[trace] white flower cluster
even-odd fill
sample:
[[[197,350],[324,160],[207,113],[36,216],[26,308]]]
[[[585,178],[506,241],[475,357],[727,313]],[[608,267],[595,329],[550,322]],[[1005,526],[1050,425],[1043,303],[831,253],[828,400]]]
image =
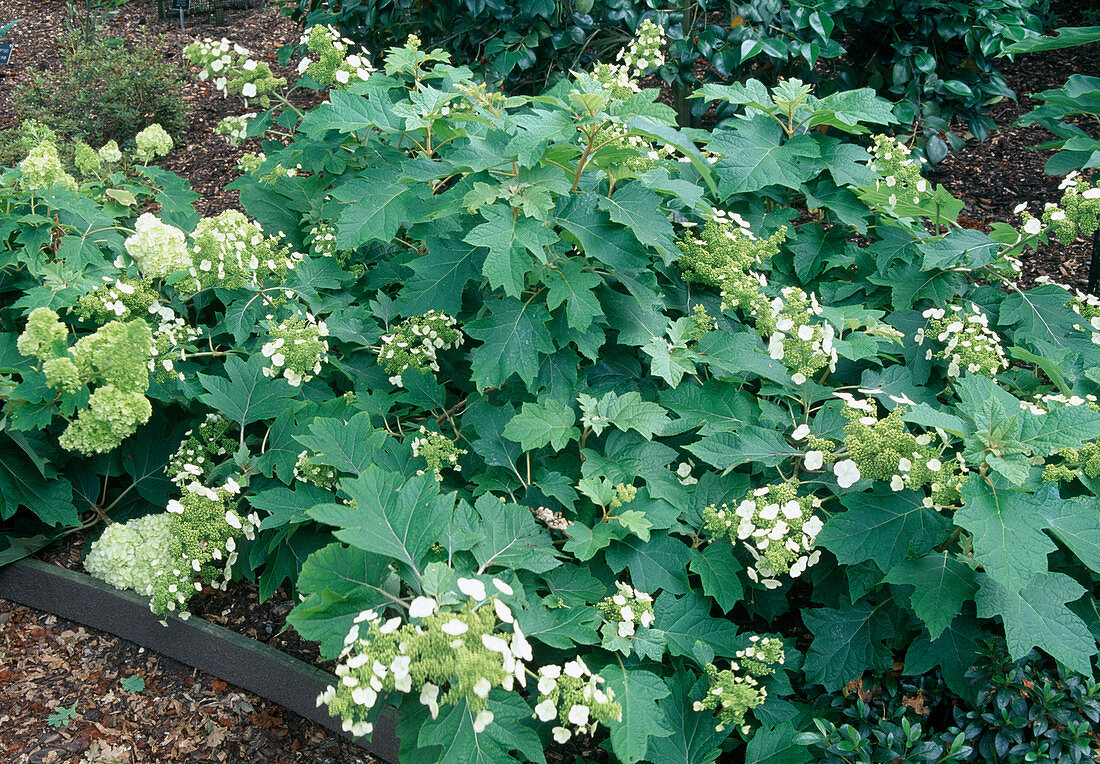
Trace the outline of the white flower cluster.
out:
[[[116,141],[111,139],[97,151],[99,157],[104,163],[113,164],[120,162],[122,159],[122,153]]]
[[[1058,394],[1036,394],[1033,401],[1020,401],[1020,407],[1036,416],[1046,415],[1053,407],[1062,406],[1085,406],[1095,411],[1100,409],[1098,405],[1098,396],[1090,393],[1083,397],[1075,395],[1069,396],[1060,393]]]
[[[969,313],[959,306],[949,306],[950,313],[941,308],[931,308],[924,311],[922,315],[931,321],[930,330],[938,342],[946,344],[937,356],[949,362],[948,377],[959,377],[963,370],[970,373],[993,377],[1010,366],[1000,343],[1000,336],[990,329],[988,317],[972,302]],[[923,344],[926,335],[923,329],[919,329],[915,338],[917,344]],[[934,354],[932,349],[927,349],[926,358],[930,361]]]
[[[174,365],[175,361],[174,357],[178,352],[179,360],[186,360],[186,352],[200,336],[201,332],[175,313],[171,308],[155,303],[149,306],[148,312],[157,318],[157,327],[153,336],[154,344],[148,370],[155,372],[177,373],[179,380],[184,381],[185,377],[182,372],[175,372]]]
[[[208,413],[198,427],[187,431],[177,450],[166,465],[165,473],[174,484],[182,491],[187,484],[198,481],[204,481],[207,475],[222,461],[221,457],[229,455],[236,444],[227,435],[232,423],[220,414]]]
[[[145,276],[155,279],[164,279],[174,272],[189,269],[193,262],[187,249],[185,233],[179,229],[164,223],[151,213],[143,213],[135,223],[135,233],[125,240],[125,248]]]
[[[635,635],[637,624],[644,628],[650,627],[655,619],[652,596],[645,592],[635,589],[630,585],[616,580],[617,593],[599,602],[596,607],[602,611],[607,622],[614,627],[618,637],[631,637]]]
[[[731,541],[743,541],[756,562],[746,571],[750,579],[770,589],[782,585],[776,575],[787,574],[795,579],[820,560],[820,551],[814,549],[816,537],[824,524],[814,512],[822,505],[817,496],[798,496],[796,481],[756,488],[734,510],[724,503],[721,507],[709,506],[703,512],[706,531],[719,535],[727,535]]]
[[[408,610],[409,622],[397,617],[384,620],[374,609],[360,612],[345,639],[345,647],[335,673],[341,679],[339,687],[330,686],[317,697],[317,705],[328,704],[330,712],[343,718],[343,729],[357,736],[371,733],[374,726],[365,718],[384,692],[412,693],[419,688],[419,700],[437,719],[440,707],[465,699],[475,714],[474,729],[481,733],[495,718],[487,703],[490,691],[497,686],[511,692],[517,683],[526,687],[527,670],[525,661],[533,660],[531,647],[507,605],[495,593],[490,596],[484,583],[477,578],[458,578],[458,590],[468,598],[460,610],[446,610],[436,599],[422,595],[413,599]],[[495,577],[492,582],[499,594],[513,595],[513,588]],[[501,624],[511,627],[511,634],[500,631]]]
[[[662,66],[666,62],[662,49],[665,42],[665,31],[663,27],[647,19],[638,28],[628,48],[621,49],[617,55],[616,60],[621,61],[626,68],[638,76],[644,75],[648,70]]]
[[[334,255],[336,251],[336,230],[330,223],[322,222],[312,227],[307,237],[307,241],[310,245],[313,253],[319,256],[330,257]]]
[[[306,46],[308,50],[315,58],[305,57],[298,64],[298,74],[307,74],[323,86],[344,88],[355,82],[366,81],[375,70],[369,59],[369,53],[364,50],[353,51],[353,40],[341,37],[336,28],[317,25],[311,28],[308,33],[300,37],[300,44]]]
[[[768,339],[768,352],[772,359],[782,361],[792,373],[791,377],[793,384],[804,384],[811,375],[827,366],[831,372],[835,370],[838,356],[834,343],[835,331],[827,321],[819,322],[815,320],[823,312],[815,294],[806,292],[796,287],[784,287],[780,296],[772,300],[770,304],[775,323],[775,330]]]
[[[170,531],[171,516],[165,513],[156,513],[122,523],[114,522],[107,525],[100,537],[92,546],[84,561],[84,567],[92,575],[119,589],[128,589],[142,593],[150,593],[156,581],[159,569],[168,555],[173,538]]]
[[[929,192],[929,186],[921,176],[919,164],[910,157],[911,152],[909,148],[892,137],[883,135],[876,135],[872,146],[867,151],[873,156],[868,168],[883,177],[875,182],[875,188],[889,190],[888,207],[896,206],[900,197],[919,205],[922,194]]]
[[[196,291],[214,287],[237,289],[246,286],[261,287],[273,281],[281,281],[286,271],[294,268],[303,255],[291,251],[275,238],[267,237],[258,223],[251,221],[243,214],[234,210],[227,210],[216,216],[202,219],[193,233],[189,272]]]
[[[547,665],[539,669],[537,687],[539,694],[534,710],[536,718],[543,722],[550,722],[560,718],[561,722],[550,730],[556,743],[565,744],[576,734],[593,734],[600,721],[606,725],[609,721],[621,720],[621,706],[614,701],[614,694],[609,688],[604,689],[605,680],[599,675],[592,672],[580,657],[560,665]]]
[[[229,144],[233,146],[237,146],[247,140],[247,133],[249,122],[252,118],[256,116],[254,112],[241,115],[226,117],[219,122],[214,131],[217,134],[222,135]]]
[[[283,376],[292,387],[297,387],[321,372],[324,363],[328,362],[328,327],[324,321],[319,321],[308,312],[284,320],[269,327],[270,340],[262,346],[262,354],[271,364],[261,369],[265,377]]]

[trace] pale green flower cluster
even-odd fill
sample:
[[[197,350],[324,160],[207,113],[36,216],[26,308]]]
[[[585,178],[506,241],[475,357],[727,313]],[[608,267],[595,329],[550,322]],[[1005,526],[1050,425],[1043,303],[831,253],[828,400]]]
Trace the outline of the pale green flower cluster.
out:
[[[889,191],[888,207],[893,207],[901,200],[919,204],[922,195],[929,191],[927,181],[922,177],[918,163],[911,158],[911,152],[909,148],[892,137],[884,135],[875,135],[873,145],[867,149],[873,158],[867,167],[883,177],[875,182],[876,189]]]
[[[402,386],[402,373],[410,368],[422,371],[439,371],[436,352],[460,346],[463,340],[463,333],[456,328],[457,320],[447,314],[433,310],[423,315],[409,318],[397,326],[393,332],[382,336],[377,362],[384,366],[392,384]]]
[[[135,221],[135,233],[125,240],[125,248],[145,276],[154,279],[163,279],[175,272],[188,270],[192,264],[192,259],[187,247],[185,233],[179,229],[164,223],[151,213],[144,213]]]
[[[180,499],[169,501],[165,512],[108,527],[90,549],[84,564],[89,572],[119,588],[128,588],[150,598],[150,609],[161,616],[179,609],[181,618],[189,616],[184,610],[191,596],[206,583],[225,588],[237,555],[236,540],[242,537],[252,538],[260,520],[254,513],[245,519],[237,512],[235,496],[241,490],[234,480],[228,480],[222,488],[206,488],[196,481],[187,484]]]
[[[267,237],[257,223],[251,221],[243,214],[234,210],[227,210],[216,216],[202,219],[193,233],[188,272],[192,278],[179,285],[194,285],[194,292],[216,287],[232,290],[246,286],[261,287],[267,284],[281,282],[286,272],[293,269],[302,256],[292,252],[276,238]]]
[[[836,474],[841,487],[848,487],[857,480],[864,477],[888,483],[893,491],[929,488],[932,496],[925,499],[926,506],[945,506],[955,504],[960,500],[959,490],[968,473],[967,465],[959,458],[944,457],[944,450],[933,445],[932,434],[914,435],[908,432],[902,418],[907,408],[899,404],[885,418],[878,418],[878,404],[870,399],[858,399],[848,393],[835,393],[847,404],[844,412],[849,421],[845,428],[844,446],[849,457],[844,469]]]
[[[247,140],[247,132],[250,119],[256,116],[255,113],[249,113],[244,115],[224,117],[215,128],[215,133],[223,136],[228,143],[233,146],[237,146]]]
[[[323,364],[328,361],[328,329],[325,322],[316,320],[310,313],[286,319],[277,324],[271,323],[268,328],[269,341],[262,346],[262,354],[270,364],[261,369],[265,377],[283,376],[292,387],[300,386],[303,381],[308,381],[321,371]]]
[[[92,575],[119,589],[128,589],[146,595],[151,593],[163,564],[168,557],[173,538],[170,530],[172,515],[165,513],[156,513],[122,523],[112,523],[107,526],[97,541],[93,543],[84,561],[84,567]]]
[[[209,413],[196,429],[188,430],[184,435],[184,439],[165,467],[165,473],[174,484],[181,490],[188,484],[194,482],[205,484],[214,468],[237,449],[237,442],[228,434],[234,424],[219,414]]]
[[[116,141],[110,140],[100,148],[97,152],[101,161],[107,164],[115,164],[122,161],[122,153]]]
[[[495,686],[511,692],[516,684],[526,687],[527,671],[525,661],[532,661],[532,650],[510,610],[497,594],[513,595],[512,587],[496,578],[491,581],[496,590],[491,597],[484,582],[475,578],[458,578],[457,586],[466,599],[458,609],[450,609],[431,597],[417,596],[409,606],[407,623],[400,616],[385,620],[372,609],[360,613],[345,639],[345,648],[335,672],[341,684],[328,687],[317,699],[318,706],[327,703],[330,713],[343,719],[344,729],[356,735],[367,735],[374,729],[367,717],[383,693],[409,693],[419,690],[420,703],[428,707],[433,718],[437,718],[440,707],[465,701],[474,715],[474,731],[481,732],[495,719],[488,707],[488,695]],[[502,630],[502,624],[511,628],[511,635]]]
[[[270,93],[286,84],[286,78],[275,78],[268,64],[251,58],[249,50],[224,38],[219,41],[208,39],[196,40],[184,48],[183,54],[188,61],[201,69],[197,76],[200,81],[211,81],[217,90],[227,96],[231,94],[240,96],[246,99],[257,98],[260,104],[266,107],[270,101]]]
[[[718,290],[722,298],[723,309],[739,308],[765,322],[757,327],[762,333],[770,331],[771,311],[763,291],[768,281],[756,268],[768,262],[778,251],[779,245],[786,237],[786,228],[782,228],[767,239],[758,239],[752,232],[748,223],[739,214],[713,209],[713,218],[705,223],[698,236],[688,233],[677,242],[682,254],[678,261],[685,282],[702,284]]]
[[[135,136],[136,150],[135,155],[138,160],[146,163],[159,156],[166,156],[174,146],[173,141],[166,131],[158,124],[154,123],[145,128]]]
[[[746,712],[764,702],[768,692],[760,684],[759,679],[773,674],[776,666],[785,663],[785,652],[780,639],[752,635],[750,646],[735,653],[740,662],[731,662],[730,669],[720,671],[712,664],[705,665],[705,671],[711,682],[710,688],[702,701],[697,701],[692,705],[695,712],[716,711],[718,716],[717,731],[721,732],[730,724],[740,727],[742,732],[748,733],[749,727],[744,724]]]
[[[462,467],[458,463],[459,457],[467,452],[457,447],[454,442],[441,433],[429,430],[422,424],[419,429],[419,434],[412,439],[411,448],[413,456],[423,458],[437,481],[442,481],[442,469],[450,469],[460,473]],[[417,474],[424,474],[425,470],[418,470]]]
[[[40,361],[55,358],[65,350],[65,342],[68,336],[68,328],[62,323],[58,314],[49,308],[41,307],[35,309],[29,314],[25,328],[17,339],[17,349],[22,355],[32,357]]]
[[[567,743],[574,735],[593,734],[601,723],[606,726],[612,722],[622,720],[622,706],[614,700],[614,693],[606,687],[604,678],[591,671],[580,657],[559,665],[542,666],[539,670],[537,688],[539,692],[534,710],[536,718],[543,722],[559,721],[550,731],[557,744]]]
[[[1068,448],[1060,450],[1058,454],[1064,460],[1064,464],[1054,465],[1048,465],[1043,471],[1043,479],[1048,482],[1068,482],[1076,479],[1078,471],[1090,478],[1095,479],[1100,477],[1100,442],[1093,441],[1084,444],[1078,448]]]
[[[776,576],[784,574],[797,578],[820,559],[820,551],[814,549],[816,537],[824,524],[814,512],[822,503],[816,496],[798,496],[799,481],[791,480],[783,483],[766,486],[750,491],[735,509],[726,504],[709,506],[703,511],[704,530],[713,535],[728,537],[732,543],[743,542],[754,558],[755,564],[746,571],[750,579],[772,589],[782,585]]]
[[[17,340],[18,351],[42,362],[47,384],[63,393],[71,394],[89,383],[95,387],[88,399],[86,407],[80,410],[60,437],[59,443],[63,448],[88,455],[110,451],[135,432],[151,416],[151,405],[144,394],[148,387],[148,363],[151,356],[152,336],[148,325],[142,320],[108,323],[93,334],[83,337],[70,349],[66,348],[68,332],[57,313],[47,308],[36,308],[30,315],[24,331]]]
[[[76,179],[64,170],[56,147],[52,142],[44,141],[35,146],[19,164],[21,173],[19,181],[21,187],[29,191],[48,190],[55,185],[60,185],[74,192],[79,188]]]
[[[331,27],[316,25],[300,38],[300,44],[306,46],[312,57],[306,56],[299,62],[298,69],[299,74],[306,74],[322,86],[343,89],[356,82],[366,81],[375,70],[369,61],[369,54],[364,50],[352,51],[353,42],[340,36],[339,32]]]
[[[337,486],[338,478],[338,470],[334,467],[318,463],[311,457],[308,451],[304,450],[299,454],[293,469],[294,478],[298,481],[315,485],[326,490],[333,490]]]
[[[652,596],[623,582],[615,581],[616,593],[598,602],[595,606],[603,613],[606,623],[604,628],[610,628],[617,637],[626,638],[635,636],[637,624],[646,629],[650,627],[655,619]]]
[[[102,161],[98,153],[83,141],[78,140],[73,143],[74,156],[73,163],[84,177],[94,177],[102,168]]]
[[[104,276],[105,284],[80,298],[75,309],[80,318],[102,324],[112,319],[125,319],[146,315],[158,296],[148,280],[131,278],[123,275],[115,279]]]
[[[757,319],[757,328],[763,335],[762,324],[770,323],[774,327],[768,339],[768,351],[771,358],[782,361],[792,374],[792,383],[803,384],[815,373],[826,367],[831,371],[835,370],[838,354],[834,345],[835,331],[831,324],[818,318],[823,311],[815,295],[796,287],[786,287],[781,290],[781,296],[774,299],[769,305],[771,319],[768,323]]]
[[[931,348],[926,351],[926,359],[931,360],[934,355],[949,362],[947,373],[949,377],[959,377],[963,371],[993,378],[1002,371],[1007,369],[1009,365],[998,334],[990,329],[988,317],[972,302],[969,313],[959,306],[949,306],[950,312],[940,308],[931,308],[924,311],[923,316],[930,320],[929,331],[919,330],[915,338],[917,344],[923,344],[927,336],[934,336],[937,342],[944,343],[944,347],[935,354]]]

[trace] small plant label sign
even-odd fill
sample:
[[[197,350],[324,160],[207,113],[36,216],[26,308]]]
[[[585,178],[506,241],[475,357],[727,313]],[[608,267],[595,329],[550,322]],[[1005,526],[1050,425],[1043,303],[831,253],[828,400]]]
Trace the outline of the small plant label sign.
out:
[[[14,46],[12,43],[0,43],[0,66],[5,66],[9,65]],[[172,0],[175,2],[179,0]]]

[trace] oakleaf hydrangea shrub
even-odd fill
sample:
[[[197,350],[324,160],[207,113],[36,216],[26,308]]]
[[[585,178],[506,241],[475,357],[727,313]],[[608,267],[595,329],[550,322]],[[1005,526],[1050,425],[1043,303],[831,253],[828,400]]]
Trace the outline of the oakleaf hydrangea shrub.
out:
[[[1100,430],[1092,302],[1052,282],[1023,290],[1011,258],[1051,233],[1041,216],[990,236],[957,226],[958,203],[943,188],[908,180],[902,197],[859,138],[892,117],[868,90],[818,97],[807,84],[708,86],[700,98],[741,105],[744,114],[711,133],[681,133],[653,90],[603,83],[584,71],[539,98],[502,95],[414,39],[374,60],[367,78],[328,89],[326,101],[302,116],[282,105],[280,90],[248,126],[289,125],[294,140],[272,142],[236,182],[244,210],[201,219],[182,180],[146,167],[135,198],[160,200],[152,222],[93,183],[29,192],[9,170],[2,186],[11,199],[0,305],[0,453],[23,482],[0,472],[4,530],[14,548],[79,526],[156,512],[172,515],[170,546],[146,595],[159,613],[182,612],[195,591],[247,567],[265,598],[285,584],[296,599],[289,624],[343,668],[319,700],[355,734],[371,734],[385,706],[396,707],[404,758],[545,762],[548,753],[621,762],[765,758],[814,728],[812,698],[889,671],[908,679],[938,672],[965,712],[980,709],[966,677],[986,640],[1002,641],[1011,661],[1037,650],[1083,682],[1093,673],[1098,478],[1092,461]],[[64,447],[63,433],[108,381],[149,403],[148,422],[91,459]],[[329,33],[310,33],[312,61],[358,54]],[[227,83],[249,59],[220,49]],[[144,343],[114,342],[115,325]],[[872,153],[896,145],[869,137]]]

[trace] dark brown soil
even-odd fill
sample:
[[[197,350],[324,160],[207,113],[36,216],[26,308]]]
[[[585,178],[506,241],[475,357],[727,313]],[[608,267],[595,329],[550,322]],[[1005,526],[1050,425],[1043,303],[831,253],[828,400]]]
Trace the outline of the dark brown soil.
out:
[[[354,746],[293,714],[213,678],[120,640],[0,599],[0,746],[4,762],[347,762],[373,761]],[[936,170],[932,179],[965,201],[964,224],[986,230],[995,221],[1017,222],[1011,209],[1023,200],[1035,211],[1059,197],[1058,182],[1041,171],[1049,154],[1031,148],[1051,137],[1041,129],[1014,127],[1015,120],[1036,105],[1027,95],[1061,85],[1071,73],[1100,74],[1100,43],[1090,46],[1018,58],[1003,68],[1019,100],[995,104],[989,113],[999,126],[984,144],[971,140],[962,151],[952,153]],[[206,216],[237,205],[237,194],[222,186],[237,176],[236,163],[241,153],[258,147],[231,148],[211,130],[224,117],[248,111],[241,99],[223,98],[206,83],[189,83],[184,95],[192,111],[190,127],[163,165],[187,178],[201,197],[196,206]],[[208,19],[192,18],[181,32],[176,22],[158,21],[155,2],[130,2],[105,21],[102,36],[132,38],[142,26],[163,37],[157,47],[166,58],[182,63],[179,50],[195,36],[230,37],[293,82],[294,73],[277,66],[275,50],[298,35],[297,28],[273,7],[228,13],[228,27],[215,28]],[[57,69],[65,43],[66,6],[62,0],[0,0],[0,23],[12,18],[24,19],[3,41],[17,44],[10,66],[0,74],[0,130],[18,127],[18,118],[8,106],[13,89],[33,72]],[[226,593],[208,589],[192,600],[193,613],[323,667],[314,645],[299,638],[284,622],[294,603],[282,591],[261,604],[254,584],[236,581]],[[1025,284],[1041,274],[1083,288],[1089,260],[1088,246],[1082,242],[1066,247],[1056,243],[1025,257]],[[85,538],[78,533],[39,557],[79,571]],[[1062,24],[1079,25],[1090,0],[1061,1]],[[76,703],[72,720],[52,728],[47,717]],[[126,692],[119,682],[132,674],[145,679],[143,692]],[[318,99],[304,93],[302,106]]]

